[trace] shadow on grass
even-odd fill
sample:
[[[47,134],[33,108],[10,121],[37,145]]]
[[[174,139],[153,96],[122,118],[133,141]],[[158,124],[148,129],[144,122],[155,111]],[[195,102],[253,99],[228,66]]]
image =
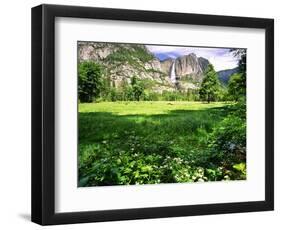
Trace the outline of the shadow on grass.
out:
[[[210,133],[215,124],[222,120],[228,114],[228,106],[224,107],[203,109],[204,110],[171,110],[164,114],[153,114],[149,115],[145,114],[136,114],[120,115],[109,112],[87,112],[79,113],[79,144],[86,144],[101,143],[102,141],[109,142],[119,148],[126,141],[133,136],[142,138],[142,145],[145,141],[158,143],[160,141],[168,141],[179,140],[184,138],[194,142],[194,138],[198,138],[198,130]]]

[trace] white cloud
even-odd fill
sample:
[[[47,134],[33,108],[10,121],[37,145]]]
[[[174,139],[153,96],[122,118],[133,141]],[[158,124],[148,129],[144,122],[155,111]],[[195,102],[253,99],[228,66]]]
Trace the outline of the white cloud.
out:
[[[237,58],[233,57],[233,55],[229,52],[226,53],[222,55],[214,55],[209,57],[209,62],[213,64],[216,71],[224,70],[226,69],[230,69],[234,68],[238,66],[238,62]]]
[[[186,51],[186,47],[169,46],[153,45],[148,45],[146,46],[151,52],[156,53],[160,53],[177,52],[184,52],[185,49]]]

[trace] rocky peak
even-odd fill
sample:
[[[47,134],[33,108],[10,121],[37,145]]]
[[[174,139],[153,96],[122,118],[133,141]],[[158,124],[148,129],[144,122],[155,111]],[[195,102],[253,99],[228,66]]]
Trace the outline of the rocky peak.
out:
[[[169,59],[165,59],[165,60],[160,62],[161,66],[161,68],[162,72],[163,72],[168,75],[170,75],[171,68],[174,61],[174,59],[170,58]]]
[[[195,75],[202,74],[209,63],[209,61],[208,60],[203,58],[199,58],[193,53],[187,55],[179,57],[176,59],[176,63],[175,69],[176,67],[176,72],[177,76],[192,75],[190,74]]]
[[[191,53],[187,55],[185,56],[187,56],[195,58],[197,58],[196,54],[195,53]]]
[[[202,57],[199,57],[198,60],[200,66],[202,71],[204,72],[202,73],[204,73],[210,63],[209,60]]]

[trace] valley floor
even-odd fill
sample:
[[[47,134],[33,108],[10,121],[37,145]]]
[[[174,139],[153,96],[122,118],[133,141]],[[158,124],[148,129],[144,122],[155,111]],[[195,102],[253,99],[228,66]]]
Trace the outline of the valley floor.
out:
[[[79,104],[79,186],[111,185],[124,184],[140,184],[171,183],[201,181],[222,180],[222,176],[212,177],[214,173],[223,175],[223,166],[213,161],[208,152],[208,138],[214,126],[228,114],[230,103],[218,102],[211,103],[163,101],[149,102],[107,102]]]

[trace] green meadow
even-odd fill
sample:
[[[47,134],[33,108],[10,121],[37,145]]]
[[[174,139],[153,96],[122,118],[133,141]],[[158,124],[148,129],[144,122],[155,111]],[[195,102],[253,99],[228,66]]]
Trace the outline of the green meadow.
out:
[[[239,138],[245,134],[246,130],[245,122],[235,116],[237,105],[233,102],[215,102],[211,103],[180,101],[124,101],[121,102],[79,103],[79,186],[112,185],[144,184],[190,182],[197,182],[227,180],[237,180],[246,179],[245,158],[236,153],[231,153],[231,149],[225,152],[223,146],[229,142],[228,135],[231,139],[231,143],[239,143]]]

